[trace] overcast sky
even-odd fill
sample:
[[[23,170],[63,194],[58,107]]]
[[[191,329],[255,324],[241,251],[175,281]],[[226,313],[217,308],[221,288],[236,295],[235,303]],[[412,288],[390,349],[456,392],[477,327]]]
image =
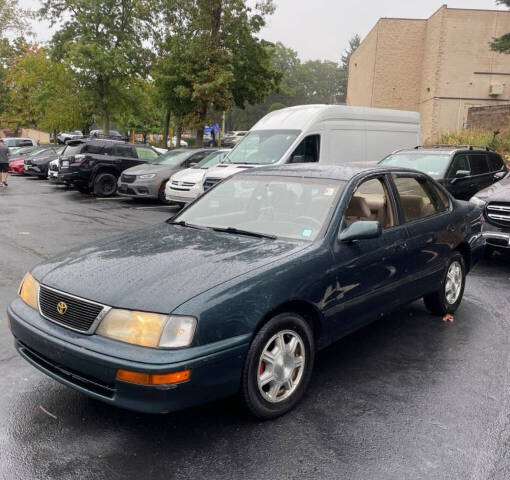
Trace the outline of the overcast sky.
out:
[[[275,14],[268,18],[267,25],[261,33],[261,37],[274,42],[279,41],[297,51],[301,59],[326,59],[338,61],[350,38],[356,33],[364,37],[380,17],[427,18],[445,2],[443,0],[296,0],[274,0],[277,8]],[[453,8],[504,9],[494,0],[450,0],[447,5]],[[46,22],[36,22],[33,27],[39,41],[47,41],[52,35]],[[38,5],[37,0],[21,0],[20,4],[36,9]]]

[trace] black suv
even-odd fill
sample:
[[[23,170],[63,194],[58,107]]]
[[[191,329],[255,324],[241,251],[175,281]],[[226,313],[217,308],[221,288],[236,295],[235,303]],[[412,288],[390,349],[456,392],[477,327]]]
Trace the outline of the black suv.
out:
[[[400,150],[391,154],[382,160],[380,164],[413,168],[429,175],[442,184],[455,198],[468,200],[480,190],[503,178],[506,173],[504,162],[499,154],[487,148],[468,146],[435,145],[430,147],[417,147],[409,149]]]
[[[107,197],[116,194],[117,181],[121,173],[126,169],[142,163],[152,162],[161,155],[150,146],[142,145],[135,145],[123,142],[108,140],[74,140],[69,142],[67,146],[59,160],[59,168],[58,181],[68,184],[73,184],[81,193],[88,193],[92,192],[97,195]]]

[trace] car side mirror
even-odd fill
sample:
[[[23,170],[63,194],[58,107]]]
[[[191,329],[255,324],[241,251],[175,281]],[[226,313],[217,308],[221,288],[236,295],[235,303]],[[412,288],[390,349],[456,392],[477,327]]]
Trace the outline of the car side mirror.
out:
[[[471,171],[469,170],[457,170],[455,173],[454,178],[452,178],[451,183],[454,183],[459,179],[467,177],[471,175]]]
[[[359,240],[370,239],[381,237],[382,231],[381,224],[377,221],[356,221],[344,230],[339,233],[338,239],[342,242],[347,243]]]
[[[499,181],[505,178],[509,172],[505,170],[504,171],[500,171],[495,173],[493,177],[494,181]]]
[[[305,163],[305,156],[303,155],[294,155],[291,159],[291,163]]]

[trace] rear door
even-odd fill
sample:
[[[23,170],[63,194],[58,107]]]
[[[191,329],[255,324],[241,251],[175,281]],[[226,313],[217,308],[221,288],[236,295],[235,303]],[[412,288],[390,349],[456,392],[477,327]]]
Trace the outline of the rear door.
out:
[[[116,144],[111,147],[110,151],[112,156],[117,158],[120,166],[120,170],[123,171],[133,166],[143,163],[138,158],[138,156],[133,145],[125,144]]]
[[[408,249],[409,253],[407,271],[406,285],[402,292],[407,301],[413,300],[421,296],[425,293],[429,293],[441,278],[450,250],[450,246],[454,232],[454,226],[451,222],[451,207],[448,197],[431,181],[426,177],[416,174],[405,173],[393,175],[393,183],[398,201],[400,216],[408,232]]]
[[[494,176],[489,167],[488,158],[488,152],[477,152],[468,154],[469,157],[472,181],[470,185],[471,189],[469,199],[480,190],[490,186],[494,181]]]

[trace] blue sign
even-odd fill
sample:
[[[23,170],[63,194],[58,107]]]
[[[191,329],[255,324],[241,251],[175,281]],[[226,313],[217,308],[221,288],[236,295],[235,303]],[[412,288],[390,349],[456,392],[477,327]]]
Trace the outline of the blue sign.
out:
[[[213,131],[218,132],[219,130],[219,124],[217,123],[210,126],[205,126],[205,133],[210,134],[212,130]]]

